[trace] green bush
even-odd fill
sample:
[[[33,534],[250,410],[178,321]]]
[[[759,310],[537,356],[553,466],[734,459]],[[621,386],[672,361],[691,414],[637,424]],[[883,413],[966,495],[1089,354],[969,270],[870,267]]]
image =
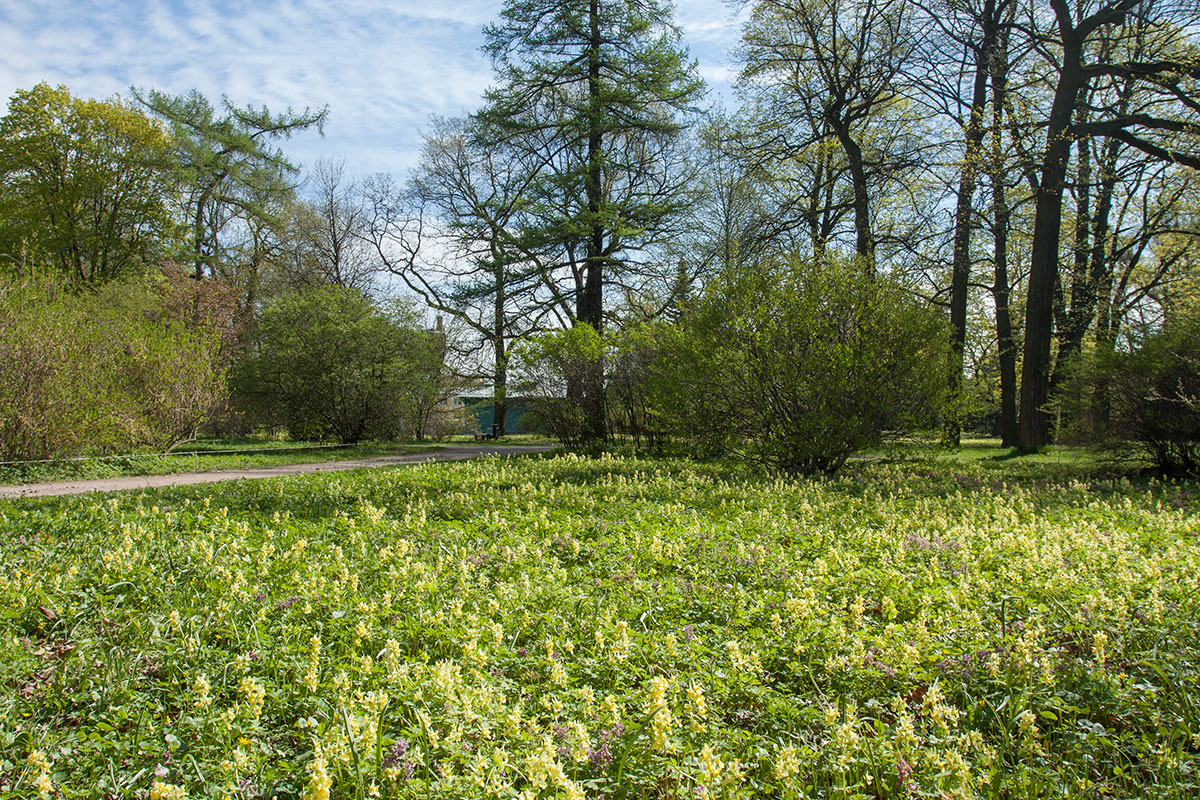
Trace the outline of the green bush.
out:
[[[241,362],[236,379],[236,390],[260,421],[286,426],[293,438],[354,443],[366,439],[392,439],[410,430],[421,416],[413,398],[429,394],[420,390],[422,383],[442,379],[442,348],[430,340],[440,335],[420,329],[413,313],[400,306],[382,307],[356,290],[334,287],[317,287],[286,295],[264,310],[259,323],[256,348]]]
[[[530,424],[543,430],[563,444],[572,447],[582,444],[587,437],[588,429],[583,399],[585,383],[595,379],[595,365],[603,362],[606,346],[604,338],[590,325],[579,324],[572,327],[535,336],[515,346],[511,356],[515,376],[514,387],[526,400]]]
[[[947,338],[942,317],[883,277],[869,276],[855,264],[794,261],[768,269],[729,273],[717,279],[684,318],[681,334],[663,366],[675,391],[675,428],[706,451],[729,451],[749,460],[798,473],[835,472],[851,454],[879,445],[887,435],[935,425],[946,401],[945,371]]]
[[[97,293],[72,294],[53,284],[17,283],[0,285],[0,424],[0,451],[5,459],[46,459],[115,452],[142,447],[163,451],[190,439],[225,399],[224,364],[221,336],[212,326],[180,317],[167,302],[177,294],[160,283],[131,282],[107,285]]]
[[[635,446],[660,453],[664,452],[671,441],[672,421],[677,415],[675,411],[685,400],[678,396],[674,371],[666,368],[678,354],[680,328],[661,321],[634,325],[607,337],[605,393],[608,413],[608,430],[631,438]]]
[[[1066,420],[1062,440],[1095,445],[1112,450],[1138,449],[1162,473],[1178,475],[1200,475],[1200,315],[1170,320],[1163,328],[1145,337],[1133,351],[1089,355],[1077,364],[1074,377],[1060,399]]]

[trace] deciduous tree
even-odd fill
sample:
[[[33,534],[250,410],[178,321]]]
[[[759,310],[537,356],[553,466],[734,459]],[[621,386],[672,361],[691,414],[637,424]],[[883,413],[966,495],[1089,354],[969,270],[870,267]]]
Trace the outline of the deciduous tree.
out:
[[[678,43],[680,35],[671,18],[669,6],[657,0],[507,0],[497,23],[485,29],[486,50],[492,59],[499,84],[486,95],[487,104],[481,115],[494,140],[518,147],[530,145],[543,195],[560,200],[555,214],[546,218],[542,233],[545,246],[582,255],[574,264],[578,287],[572,287],[574,320],[602,331],[605,320],[604,286],[622,271],[632,253],[653,245],[685,204],[670,173],[675,138],[683,127],[678,116],[693,106],[703,87]],[[587,397],[589,439],[606,437],[602,395]],[[602,380],[589,380],[583,385],[602,386]]]
[[[72,97],[66,88],[42,83],[29,90],[20,90],[10,99],[8,112],[0,121],[0,272],[29,274],[36,269],[50,269],[76,285],[92,286],[154,266],[178,244],[177,228],[171,214],[173,191],[170,169],[171,139],[166,130],[120,99],[88,100]]]

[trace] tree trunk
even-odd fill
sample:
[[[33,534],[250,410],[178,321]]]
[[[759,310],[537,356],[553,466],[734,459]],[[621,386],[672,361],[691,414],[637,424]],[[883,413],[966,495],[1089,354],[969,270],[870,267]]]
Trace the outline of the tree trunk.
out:
[[[836,136],[845,153],[852,180],[854,200],[854,220],[856,236],[856,253],[863,261],[870,275],[874,275],[875,268],[874,253],[874,245],[869,210],[869,194],[867,185],[864,161],[861,147],[851,134],[848,127],[844,124],[837,127]]]
[[[951,273],[950,312],[952,355],[949,380],[951,395],[955,400],[959,399],[963,377],[967,321],[968,293],[971,268],[971,242],[973,227],[973,198],[976,188],[984,134],[983,119],[987,101],[988,69],[993,44],[986,33],[975,54],[975,72],[970,115],[965,132],[965,151],[958,192],[955,220],[954,247]],[[945,423],[944,442],[953,447],[959,446],[961,433],[961,416],[957,407]]]
[[[577,304],[577,323],[590,325],[599,333],[603,333],[603,273],[606,257],[604,251],[605,226],[601,216],[603,201],[603,132],[601,116],[601,40],[599,0],[589,0],[589,18],[588,79],[589,104],[586,191],[589,220],[583,292]],[[582,388],[585,423],[584,438],[588,441],[602,441],[607,438],[603,389],[603,362],[592,365]]]
[[[1089,260],[1092,225],[1092,174],[1091,143],[1081,139],[1077,144],[1079,161],[1076,184],[1076,207],[1073,255],[1069,291],[1060,277],[1055,313],[1055,336],[1058,346],[1049,386],[1050,397],[1056,396],[1066,379],[1072,364],[1081,351],[1083,338],[1094,317],[1095,307],[1095,289],[1091,281]]]
[[[1050,0],[1059,31],[1061,44],[1060,71],[1048,122],[1047,145],[1041,168],[1041,180],[1036,194],[1035,217],[1028,291],[1020,403],[1019,448],[1026,452],[1036,451],[1049,442],[1049,420],[1045,406],[1049,397],[1054,293],[1058,278],[1059,239],[1061,231],[1062,197],[1073,134],[1072,122],[1079,94],[1088,85],[1083,63],[1085,42],[1099,27],[1119,25],[1140,0],[1113,0],[1076,24],[1069,0]]]
[[[503,268],[498,266],[494,310],[494,336],[493,341],[494,359],[493,429],[503,436],[507,431],[507,358],[505,338],[506,333],[505,316],[506,295],[504,290],[505,278]]]
[[[993,109],[991,174],[993,214],[994,278],[993,294],[995,310],[1001,394],[999,424],[1002,445],[1006,447],[1016,446],[1018,438],[1016,359],[1017,347],[1013,331],[1009,304],[1010,282],[1008,271],[1008,235],[1011,214],[1007,200],[1004,165],[1003,128],[1006,100],[1008,66],[1007,35],[998,32],[996,49],[991,60],[991,75],[993,94]]]
[[[1046,150],[1041,167],[1041,178],[1037,193],[1024,334],[1023,363],[1020,392],[1019,447],[1024,452],[1034,452],[1046,445],[1049,439],[1049,418],[1045,407],[1049,397],[1054,296],[1058,279],[1058,261],[1062,214],[1062,198],[1072,142],[1071,132],[1076,100],[1085,80],[1081,64],[1082,43],[1069,22],[1064,26],[1062,67],[1049,118]]]

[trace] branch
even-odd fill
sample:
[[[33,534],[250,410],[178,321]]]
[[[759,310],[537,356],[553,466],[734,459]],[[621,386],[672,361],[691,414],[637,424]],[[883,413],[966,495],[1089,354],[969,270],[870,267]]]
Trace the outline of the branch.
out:
[[[1183,120],[1176,120],[1143,114],[1130,114],[1106,120],[1074,125],[1073,132],[1080,138],[1091,136],[1115,136],[1115,132],[1122,131],[1134,126],[1194,135],[1200,135],[1200,123]]]
[[[1117,139],[1158,159],[1180,164],[1200,171],[1200,157],[1192,154],[1161,147],[1138,137],[1126,130],[1121,129],[1108,134],[1113,138]]]

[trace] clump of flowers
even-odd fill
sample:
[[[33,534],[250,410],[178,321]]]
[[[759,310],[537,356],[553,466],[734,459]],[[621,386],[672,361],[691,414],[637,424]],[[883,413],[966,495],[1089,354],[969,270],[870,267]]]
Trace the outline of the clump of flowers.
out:
[[[666,752],[674,748],[670,740],[670,735],[675,724],[675,719],[669,704],[667,695],[670,683],[666,678],[660,675],[651,679],[646,702],[645,710],[650,719],[650,727],[651,747],[656,752]]]

